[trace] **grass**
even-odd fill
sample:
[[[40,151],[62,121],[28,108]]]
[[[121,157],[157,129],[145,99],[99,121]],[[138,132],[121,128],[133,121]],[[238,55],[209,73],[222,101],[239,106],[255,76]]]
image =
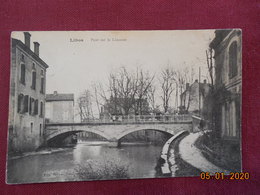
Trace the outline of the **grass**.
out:
[[[89,160],[85,163],[82,165],[77,165],[75,169],[75,171],[80,180],[95,180],[114,179],[125,179],[129,178],[128,169],[129,171],[129,166],[123,162],[117,159],[105,158],[105,157],[98,160]]]
[[[202,152],[202,153],[207,159],[221,168],[235,172],[237,172],[241,171],[241,156],[240,147],[239,143],[235,142],[231,140],[225,140],[221,139],[216,136],[215,136],[213,132],[207,132],[197,140],[195,144]]]

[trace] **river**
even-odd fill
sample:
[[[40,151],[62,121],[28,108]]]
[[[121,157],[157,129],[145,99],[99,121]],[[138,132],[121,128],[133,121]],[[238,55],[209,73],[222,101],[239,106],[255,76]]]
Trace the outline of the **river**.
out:
[[[103,166],[108,161],[114,164],[122,164],[127,167],[127,173],[130,178],[151,178],[155,177],[155,167],[163,146],[157,146],[144,144],[130,143],[124,144],[119,148],[107,146],[108,142],[102,141],[80,141],[72,148],[50,149],[46,149],[38,152],[32,153],[26,156],[10,159],[8,163],[8,183],[33,183],[44,182],[67,181],[74,181],[81,180],[77,173],[77,167],[89,163],[96,166]]]

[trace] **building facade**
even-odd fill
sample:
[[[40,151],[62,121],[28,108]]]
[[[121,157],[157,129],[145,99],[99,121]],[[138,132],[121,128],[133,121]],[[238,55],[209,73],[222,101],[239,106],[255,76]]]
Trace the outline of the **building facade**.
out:
[[[240,122],[241,114],[241,104],[242,82],[242,54],[241,56],[242,49],[241,30],[236,29],[234,30],[216,30],[214,40],[210,43],[210,47],[214,50],[215,66],[215,79],[216,101],[216,129],[220,130],[220,134],[222,138],[228,139],[239,140],[240,136],[241,126]]]
[[[48,66],[39,56],[39,43],[34,41],[34,51],[31,50],[30,45],[30,33],[26,32],[24,33],[25,43],[16,39],[12,39],[11,52],[10,96],[9,97],[9,152],[13,153],[31,151],[39,147],[43,143],[44,139],[43,134],[44,136],[45,107],[45,97],[46,75],[46,70]]]
[[[208,112],[211,109],[210,106],[206,100],[207,97],[210,91],[210,84],[207,83],[205,79],[203,83],[199,83],[198,80],[194,80],[196,81],[192,84],[190,86],[188,82],[186,85],[186,89],[185,90],[180,96],[181,103],[180,108],[180,112],[183,113],[190,113],[199,114],[203,115],[203,114]]]
[[[69,123],[74,122],[74,94],[60,94],[56,91],[55,90],[53,94],[46,94],[46,122],[53,123]]]

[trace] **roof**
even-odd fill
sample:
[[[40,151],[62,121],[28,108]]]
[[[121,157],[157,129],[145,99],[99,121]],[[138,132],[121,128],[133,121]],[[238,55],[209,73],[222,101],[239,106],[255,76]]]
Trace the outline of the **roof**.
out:
[[[46,68],[50,67],[37,55],[28,47],[21,41],[17,39],[12,38],[12,47],[16,46],[17,45],[18,45],[26,52],[38,62],[44,66]]]
[[[74,94],[60,94],[56,93],[58,94],[46,94],[46,102],[55,101],[74,101]]]
[[[198,82],[194,81],[196,82],[193,83],[180,94],[180,96],[183,96],[186,92],[191,90],[191,89],[194,85],[195,84],[197,83],[198,85]],[[199,83],[200,90],[201,92],[205,87],[209,87],[212,85],[208,83]]]

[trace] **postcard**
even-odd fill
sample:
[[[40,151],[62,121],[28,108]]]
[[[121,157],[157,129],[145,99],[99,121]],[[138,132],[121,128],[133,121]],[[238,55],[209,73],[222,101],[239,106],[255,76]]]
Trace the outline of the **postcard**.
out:
[[[7,170],[6,183],[11,184],[77,181],[177,177],[201,176],[201,178],[220,173],[224,175],[241,171],[241,105],[242,83],[242,33],[240,29],[208,30],[168,30],[130,31],[34,31],[26,32],[14,31],[11,35],[11,48],[9,112]]]

